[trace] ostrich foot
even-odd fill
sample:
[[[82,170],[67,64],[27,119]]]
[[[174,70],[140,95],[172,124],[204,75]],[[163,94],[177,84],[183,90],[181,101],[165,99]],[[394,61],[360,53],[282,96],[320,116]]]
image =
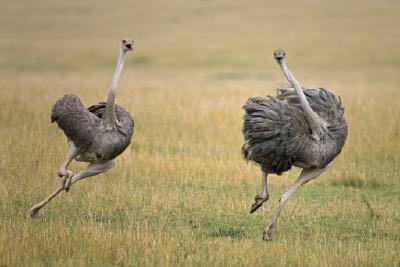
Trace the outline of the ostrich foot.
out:
[[[33,208],[29,209],[27,213],[27,217],[33,219],[37,217],[38,211],[39,211],[41,207],[34,206],[35,207],[31,207]]]
[[[68,191],[69,192],[71,186],[71,182],[73,175],[74,175],[72,171],[67,170],[66,172],[67,174],[65,178],[62,182],[62,186],[67,194]]]
[[[266,195],[259,194],[255,196],[255,201],[252,205],[250,210],[250,214],[251,213],[255,212],[258,208],[262,206],[264,202],[265,202],[269,199],[269,195],[268,194]]]
[[[263,240],[266,241],[272,241],[272,227],[270,224],[263,232]]]

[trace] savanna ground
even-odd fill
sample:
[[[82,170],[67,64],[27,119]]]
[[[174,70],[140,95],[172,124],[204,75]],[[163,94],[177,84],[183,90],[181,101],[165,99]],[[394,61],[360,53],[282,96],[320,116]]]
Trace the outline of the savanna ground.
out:
[[[155,266],[399,266],[400,240],[400,164],[400,96],[399,1],[183,1],[49,1],[1,1],[0,32],[0,139],[0,266]],[[242,160],[240,150],[243,141],[241,132],[242,114],[241,106],[249,96],[271,94],[286,82],[271,54],[278,46],[288,51],[288,65],[302,84],[328,87],[343,97],[349,126],[349,137],[341,154],[323,176],[301,188],[287,204],[274,231],[274,242],[262,242],[261,233],[275,208],[280,195],[300,173],[298,169],[269,179],[270,200],[252,216],[248,212],[254,196],[260,191],[261,183],[259,168]],[[133,142],[110,172],[76,183],[68,194],[62,193],[42,210],[35,221],[25,219],[26,210],[60,185],[55,173],[66,154],[66,139],[56,125],[50,123],[51,105],[64,93],[76,93],[87,106],[105,99],[118,52],[119,39],[123,36],[136,38],[136,50],[128,56],[116,100],[134,115],[136,124]],[[71,167],[75,172],[86,165],[74,162]]]

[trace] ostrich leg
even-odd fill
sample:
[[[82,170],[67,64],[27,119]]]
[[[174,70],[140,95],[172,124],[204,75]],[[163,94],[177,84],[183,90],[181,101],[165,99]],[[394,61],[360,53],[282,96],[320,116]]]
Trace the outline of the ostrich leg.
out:
[[[66,177],[67,175],[67,168],[70,163],[78,154],[78,150],[74,143],[71,141],[69,141],[68,144],[68,153],[66,159],[60,167],[58,172],[58,176],[61,177]]]
[[[266,174],[263,170],[262,173],[262,190],[261,194],[257,194],[255,197],[255,201],[252,205],[250,210],[250,214],[251,213],[255,212],[258,208],[262,206],[262,204],[268,200],[269,199],[269,195],[267,189],[267,172]]]
[[[27,215],[28,218],[34,218],[36,217],[39,210],[49,202],[57,195],[62,191],[64,190],[64,185],[62,184],[60,188],[59,188],[47,197],[42,201],[33,206],[28,210]],[[67,179],[73,176],[73,173],[70,171],[66,171],[66,179]]]
[[[114,159],[102,162],[94,162],[90,163],[86,169],[78,173],[71,177],[67,178],[64,184],[64,188],[66,192],[68,192],[71,186],[76,182],[87,177],[93,176],[101,173],[105,172],[110,169],[115,165],[115,159]]]
[[[263,233],[263,239],[268,241],[272,240],[272,230],[282,210],[282,209],[291,196],[299,187],[313,179],[314,179],[324,172],[327,169],[325,168],[321,169],[303,169],[299,177],[289,189],[283,194],[282,195],[279,201],[279,205],[275,212],[271,221],[267,227],[265,229]]]
[[[64,190],[68,192],[70,188],[73,184],[81,179],[99,174],[105,172],[110,169],[115,165],[115,159],[103,162],[98,162],[90,163],[88,167],[84,170],[74,175],[71,171],[67,171],[67,176],[62,186],[47,197],[42,201],[32,207],[27,213],[27,217],[32,218],[36,217],[39,210],[53,199],[57,195]]]

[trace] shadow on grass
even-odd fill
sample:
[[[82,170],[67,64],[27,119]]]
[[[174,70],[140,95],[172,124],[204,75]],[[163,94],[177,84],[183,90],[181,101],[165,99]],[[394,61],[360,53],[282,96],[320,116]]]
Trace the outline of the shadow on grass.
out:
[[[371,188],[373,189],[382,186],[382,183],[376,179],[366,180],[360,178],[354,177],[347,177],[345,178],[331,181],[331,184],[334,186],[343,186],[355,188]]]
[[[231,227],[227,227],[229,228],[218,228],[217,230],[210,233],[209,234],[210,237],[228,237],[238,239],[246,238],[244,229]]]
[[[191,218],[187,221],[187,224],[191,230],[200,238],[229,238],[237,240],[247,239],[251,238],[251,234],[258,231],[255,229],[250,229],[251,227],[246,226],[246,218],[245,218],[239,214],[216,214],[210,211],[203,211],[201,214],[200,211],[193,211],[197,215],[193,217],[193,214],[189,214]],[[258,224],[254,224],[255,228]]]

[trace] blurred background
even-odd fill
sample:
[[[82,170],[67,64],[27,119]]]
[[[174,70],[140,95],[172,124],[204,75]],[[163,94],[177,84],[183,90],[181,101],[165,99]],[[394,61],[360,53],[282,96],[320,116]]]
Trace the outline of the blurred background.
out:
[[[275,63],[271,60],[274,49],[281,47],[287,49],[290,61],[305,65],[297,72],[311,72],[317,70],[328,73],[338,71],[346,78],[350,69],[357,74],[368,72],[380,79],[387,72],[399,66],[399,18],[400,2],[391,0],[375,1],[330,1],[324,0],[298,1],[229,1],[219,0],[187,1],[183,0],[163,1],[148,0],[144,1],[49,1],[2,1],[0,42],[2,54],[0,62],[1,73],[80,72],[96,72],[113,68],[119,39],[132,36],[136,41],[135,55],[129,59],[128,64],[134,66],[136,70],[167,70],[186,71],[209,70],[217,72],[227,70],[255,70],[267,74]]]

